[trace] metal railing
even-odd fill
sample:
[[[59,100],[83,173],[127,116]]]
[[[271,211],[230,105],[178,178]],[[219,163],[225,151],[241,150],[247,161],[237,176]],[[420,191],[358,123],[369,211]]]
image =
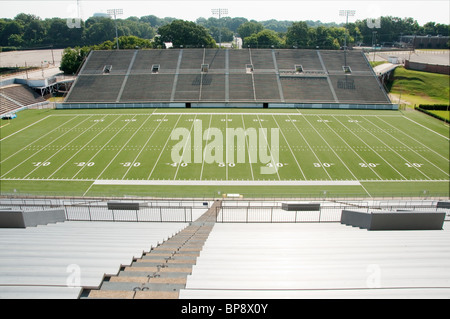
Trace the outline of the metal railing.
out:
[[[67,221],[102,221],[125,222],[176,222],[187,223],[193,221],[193,207],[177,207],[165,206],[140,208],[139,210],[120,210],[108,209],[108,207],[100,205],[81,206],[64,206]]]
[[[282,201],[261,199],[253,200],[240,200],[222,200],[221,206],[216,208],[216,222],[221,223],[315,223],[340,222],[342,210],[357,210],[361,211],[382,210],[392,211],[403,210],[408,210],[426,212],[446,212],[446,221],[450,221],[450,208],[437,208],[438,200],[388,200],[366,201],[355,200],[321,201],[320,209],[316,211],[287,211],[282,209]],[[211,202],[178,200],[156,200],[144,202],[140,202],[139,209],[109,209],[107,200],[83,199],[53,199],[31,198],[13,198],[8,199],[0,199],[0,210],[7,209],[30,211],[45,210],[57,208],[64,209],[67,221],[100,221],[123,222],[175,222],[188,223],[193,222],[210,208]]]
[[[407,202],[403,203],[387,203],[378,203],[375,205],[369,205],[366,203],[359,203],[342,205],[322,206],[316,211],[285,211],[279,206],[224,206],[216,208],[216,222],[219,223],[333,223],[340,222],[342,211],[345,210],[372,211],[377,210],[394,211],[407,210],[425,212],[446,212],[446,216],[445,221],[450,221],[450,209],[437,208],[436,204],[428,203]]]

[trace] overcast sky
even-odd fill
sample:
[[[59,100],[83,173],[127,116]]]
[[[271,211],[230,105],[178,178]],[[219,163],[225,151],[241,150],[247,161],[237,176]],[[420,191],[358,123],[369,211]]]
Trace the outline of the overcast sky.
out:
[[[153,15],[160,17],[173,17],[193,21],[200,17],[212,17],[211,9],[218,8],[228,9],[228,17],[243,17],[260,21],[272,19],[297,21],[308,20],[319,20],[323,22],[345,22],[345,18],[339,16],[339,10],[344,9],[356,10],[356,16],[349,18],[349,22],[370,18],[374,19],[383,16],[391,16],[403,18],[412,17],[421,25],[431,21],[439,23],[449,24],[450,1],[446,0],[425,1],[391,0],[380,0],[376,1],[368,0],[349,0],[345,1],[331,0],[288,0],[284,1],[252,0],[230,0],[226,1],[206,0],[193,1],[187,0],[140,0],[120,1],[98,0],[51,0],[47,1],[29,0],[0,0],[0,18],[13,18],[21,12],[37,15],[43,19],[52,17],[71,18],[81,17],[84,21],[95,13],[106,13],[107,9],[119,8],[124,10],[123,17]],[[79,1],[80,11],[76,8]]]

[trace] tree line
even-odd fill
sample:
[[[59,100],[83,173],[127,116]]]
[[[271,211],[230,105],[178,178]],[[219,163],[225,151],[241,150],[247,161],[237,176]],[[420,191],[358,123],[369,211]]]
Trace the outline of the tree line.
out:
[[[173,42],[175,46],[191,46],[208,47],[213,46],[220,41],[225,42],[232,42],[235,36],[242,37],[245,47],[311,48],[338,49],[344,45],[345,34],[349,45],[371,45],[375,39],[377,43],[393,43],[398,41],[401,35],[433,35],[449,36],[449,25],[429,22],[421,26],[412,18],[380,17],[380,28],[373,29],[367,20],[358,20],[347,25],[332,23],[323,23],[319,21],[280,21],[276,20],[260,21],[250,20],[241,17],[207,18],[199,18],[194,22],[184,21],[169,17],[161,18],[151,15],[140,17],[132,17],[117,20],[118,36],[123,37],[133,36],[146,40],[151,40],[154,48],[161,47],[164,42]],[[79,26],[74,28],[68,27],[67,19],[58,18],[42,19],[34,15],[21,13],[13,19],[0,19],[0,47],[25,48],[50,47],[58,48],[92,46],[108,41],[114,41],[116,35],[115,30],[115,21],[108,17],[96,16],[80,22]]]

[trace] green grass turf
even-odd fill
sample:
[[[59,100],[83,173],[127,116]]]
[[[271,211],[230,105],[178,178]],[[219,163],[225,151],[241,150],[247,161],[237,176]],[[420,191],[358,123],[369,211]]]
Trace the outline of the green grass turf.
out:
[[[428,111],[439,116],[445,119],[450,120],[450,112],[448,111],[444,111],[430,110],[432,111]]]
[[[415,111],[296,110],[241,110],[237,109],[191,110],[148,109],[144,110],[53,110],[20,112],[15,120],[1,123],[1,159],[0,182],[2,194],[12,193],[66,196],[106,196],[219,197],[227,193],[238,193],[250,197],[357,197],[380,196],[386,197],[407,196],[448,196],[449,164],[449,129],[439,121]],[[223,139],[227,128],[259,129],[267,128],[267,135],[259,133],[257,145],[246,144],[227,150],[233,156],[226,162],[227,146]],[[271,128],[279,128],[279,145],[263,154],[272,162],[273,154],[280,154],[275,164],[279,167],[275,174],[262,174],[261,170],[267,163],[258,152],[258,143],[266,139],[271,147]],[[176,128],[191,132],[191,147],[182,149],[179,154],[187,155],[191,152],[191,161],[173,162],[172,149],[181,141],[170,138]],[[332,185],[312,186],[280,186],[275,183],[282,181],[312,182],[359,181],[362,185],[336,186]],[[96,180],[125,181],[129,184],[133,181],[173,181],[173,185],[97,185]],[[207,144],[221,140],[213,154],[217,161],[209,163],[202,160]],[[240,186],[201,185],[203,181],[240,181]],[[196,186],[177,185],[183,181],[198,181]],[[260,186],[245,186],[248,181],[260,181]],[[196,164],[194,153],[200,149],[200,161]],[[198,136],[193,133],[200,123],[202,127]],[[256,155],[259,161],[250,164],[250,158]],[[243,164],[237,161],[241,151],[244,159]],[[212,132],[219,132],[222,136],[216,134],[212,140]],[[216,130],[208,133],[208,127]],[[200,136],[199,143],[193,141]]]
[[[410,70],[401,67],[395,69],[393,76],[393,80],[386,85],[391,93],[401,95],[402,100],[407,100],[414,104],[449,104],[449,81],[450,77],[446,75]]]

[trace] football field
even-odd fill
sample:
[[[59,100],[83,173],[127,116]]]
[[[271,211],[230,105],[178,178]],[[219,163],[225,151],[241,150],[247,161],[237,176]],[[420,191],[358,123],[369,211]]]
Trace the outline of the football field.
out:
[[[369,197],[380,196],[448,196],[449,180],[449,142],[448,127],[441,122],[414,111],[403,112],[397,111],[280,110],[212,109],[155,109],[129,110],[70,110],[23,111],[14,121],[1,123],[1,178],[2,193],[23,193],[76,196],[115,195],[166,196],[218,196],[227,193],[235,193],[258,197],[275,195],[300,196],[331,196],[339,194]]]

